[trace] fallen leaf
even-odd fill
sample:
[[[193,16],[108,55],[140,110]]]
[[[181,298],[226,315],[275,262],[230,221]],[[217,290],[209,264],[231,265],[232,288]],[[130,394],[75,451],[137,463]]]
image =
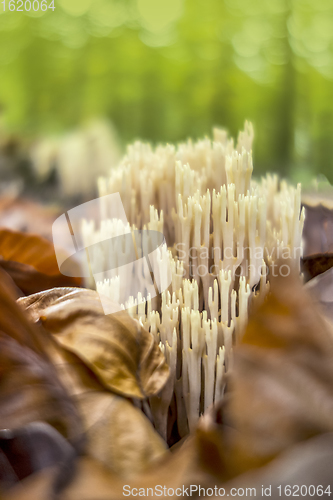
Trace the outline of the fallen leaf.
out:
[[[81,281],[79,278],[73,278],[67,277],[59,273],[58,275],[49,275],[39,272],[31,266],[17,262],[0,260],[0,267],[7,272],[17,286],[24,294],[29,295],[43,290],[47,290],[54,287],[61,287],[73,285],[79,285]]]
[[[291,275],[284,278],[280,276],[271,280],[271,292],[266,301],[250,319],[240,346],[235,348],[235,360],[230,403],[226,405],[223,414],[224,421],[234,429],[228,438],[233,450],[229,462],[233,463],[234,472],[238,474],[241,470],[261,466],[290,446],[317,434],[333,431],[333,331],[315,306],[310,296],[304,289],[298,276]]]
[[[32,235],[3,228],[0,231],[0,253],[4,260],[14,261],[29,265],[41,272],[51,275],[58,274],[59,272],[57,261],[52,243],[49,241],[37,235]]]
[[[123,483],[119,477],[111,472],[99,462],[88,457],[83,457],[78,460],[77,467],[77,471],[73,480],[69,487],[61,494],[61,500],[119,500],[122,496],[122,489]],[[33,475],[27,478],[8,491],[0,498],[4,500],[50,500],[50,493],[56,474],[55,468],[51,467]]]
[[[294,446],[283,453],[264,467],[243,474],[230,481],[222,483],[209,474],[205,474],[196,467],[193,458],[196,454],[192,439],[188,439],[184,446],[175,453],[170,453],[150,472],[142,475],[139,480],[124,481],[106,469],[99,462],[87,457],[80,458],[77,465],[77,473],[69,487],[62,493],[61,500],[118,500],[126,495],[127,498],[152,497],[152,491],[159,492],[158,498],[175,498],[191,496],[195,498],[220,498],[221,496],[238,498],[248,496],[255,498],[263,498],[262,487],[267,488],[271,487],[271,494],[266,492],[269,497],[274,499],[287,498],[284,494],[284,486],[289,485],[308,485],[307,492],[303,497],[307,500],[312,498],[310,485],[325,485],[324,490],[332,483],[332,466],[333,454],[332,449],[333,437],[330,433],[317,436]],[[54,480],[54,469],[49,468],[26,479],[10,490],[1,500],[50,500],[50,486]],[[212,488],[205,497],[202,489],[199,496],[199,487],[207,489]],[[217,487],[217,496],[212,496],[212,492]],[[232,488],[240,489],[238,496]],[[282,496],[279,492],[278,486],[282,486]],[[256,488],[256,493],[249,490],[249,488]],[[190,496],[190,484],[194,490]],[[198,490],[194,491],[197,485]]]
[[[70,440],[76,447],[81,448],[82,442],[82,428],[79,415],[71,399],[65,389],[59,381],[54,368],[50,362],[46,352],[47,339],[37,326],[31,323],[22,309],[16,302],[13,296],[12,283],[4,271],[0,270],[0,428],[16,429],[35,421],[43,421],[49,423]]]
[[[135,476],[141,473],[167,452],[167,446],[165,442],[154,429],[152,425],[145,415],[130,402],[124,398],[108,392],[89,391],[78,395],[75,400],[83,418],[88,442],[86,452],[93,458],[98,460],[115,473],[127,478]]]
[[[82,416],[87,440],[86,453],[103,463],[114,472],[123,476],[132,476],[141,472],[167,452],[167,446],[164,440],[160,437],[144,414],[128,400],[111,392],[110,385],[103,384],[100,376],[96,377],[96,372],[90,364],[85,362],[77,352],[64,346],[62,342],[57,342],[58,334],[53,334],[55,341],[49,345],[48,353],[57,371],[59,377],[72,396]],[[91,307],[102,315],[102,310],[97,293],[87,290],[65,289],[56,289],[45,293],[40,293],[19,300],[20,305],[26,307],[31,318],[36,321],[42,313],[43,327],[48,328],[53,323],[43,319],[56,314],[52,309],[61,303],[60,321],[67,319],[65,308],[72,303],[67,298],[73,296],[79,299],[86,316]],[[150,364],[160,352],[157,345],[153,343],[153,349],[158,348],[157,353],[152,358],[149,354],[151,347],[149,332],[144,332],[149,340],[149,344],[144,340],[141,345],[141,336],[136,333],[142,327],[125,313],[121,313],[123,323],[130,331],[130,335],[138,335],[131,348],[143,353],[143,367],[137,368],[140,377],[137,382],[144,387],[151,387],[150,377],[156,377],[149,370],[155,366]],[[83,335],[78,325],[74,325],[78,336]],[[114,364],[122,362],[117,355],[113,357]],[[89,318],[89,332],[94,336],[94,329],[91,333],[92,322]],[[111,324],[112,330],[118,328],[118,322]],[[120,376],[128,375],[119,369]],[[87,316],[82,325],[87,325]],[[113,348],[113,344],[109,342],[107,346]],[[163,361],[163,375],[166,366]],[[76,311],[75,315],[80,316],[80,312]],[[122,326],[121,335],[125,334]],[[112,319],[103,315],[102,318]],[[114,369],[113,363],[109,369]],[[144,362],[149,363],[145,368]],[[98,329],[95,334],[99,334]]]
[[[15,283],[25,294],[29,294],[54,287],[59,286],[77,286],[81,284],[81,278],[68,277],[61,274],[59,270],[53,244],[49,241],[39,236],[18,232],[2,228],[0,231],[0,267],[6,271],[11,277]]]
[[[332,486],[333,440],[333,433],[326,433],[319,436],[316,436],[289,448],[272,461],[266,466],[246,473],[223,485],[227,493],[233,488],[237,489],[242,488],[246,492],[248,496],[263,498],[266,496],[276,500],[290,496],[300,496],[308,500],[312,498],[321,496],[320,491],[325,491],[328,486]],[[262,495],[262,487],[266,493]],[[255,488],[256,494],[252,489]]]
[[[97,292],[85,289],[68,289],[64,288],[45,291],[19,300],[20,305],[28,311],[35,321],[40,319],[44,327],[62,346],[76,354],[97,376],[104,386],[118,394],[133,398],[142,399],[153,395],[160,391],[168,379],[169,371],[163,354],[150,332],[144,329],[138,321],[134,320],[124,311],[105,315]]]
[[[55,467],[51,467],[38,472],[24,479],[23,481],[19,482],[7,491],[5,492],[1,492],[1,500],[37,500],[50,500],[52,497],[52,488],[56,472],[55,471]]]
[[[71,396],[82,418],[86,442],[85,453],[103,463],[109,469],[123,476],[130,476],[140,473],[167,452],[167,445],[154,429],[151,423],[141,411],[133,406],[132,402],[107,390],[89,367],[74,353],[64,348],[50,337],[51,342],[48,343],[47,352],[57,372],[59,378]],[[49,337],[49,333],[45,331],[45,335]],[[29,300],[29,296],[23,300]],[[59,290],[54,291],[57,295]]]
[[[265,465],[287,449],[316,435],[333,431],[333,331],[302,285],[299,276],[292,276],[271,278],[271,292],[264,303],[251,314],[241,345],[234,347],[234,366],[228,381],[228,390],[225,400],[213,408],[210,415],[203,416],[196,433],[201,459],[201,465],[217,476],[220,480],[225,481],[251,470]]]
[[[140,473],[167,452],[167,446],[164,440],[160,437],[142,411],[133,406],[132,402],[105,389],[93,371],[75,354],[64,348],[55,341],[50,344],[48,351],[49,356],[56,369],[59,378],[72,397],[82,417],[87,444],[85,448],[85,453],[103,463],[109,469],[125,477]]]

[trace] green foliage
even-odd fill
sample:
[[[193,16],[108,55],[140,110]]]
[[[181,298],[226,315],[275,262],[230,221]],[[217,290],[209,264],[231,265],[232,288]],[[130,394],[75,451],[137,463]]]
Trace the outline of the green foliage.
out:
[[[32,136],[38,133],[56,133],[97,115],[109,117],[115,124],[124,143],[138,137],[153,141],[175,141],[205,135],[215,124],[226,125],[232,134],[236,134],[246,118],[254,122],[256,134],[255,149],[256,171],[277,170],[286,175],[292,170],[306,177],[321,172],[333,179],[333,106],[332,91],[333,69],[333,5],[331,0],[176,0],[55,0],[55,11],[28,13],[8,12],[8,0],[5,13],[0,2],[0,102],[4,110],[6,123],[11,129]]]

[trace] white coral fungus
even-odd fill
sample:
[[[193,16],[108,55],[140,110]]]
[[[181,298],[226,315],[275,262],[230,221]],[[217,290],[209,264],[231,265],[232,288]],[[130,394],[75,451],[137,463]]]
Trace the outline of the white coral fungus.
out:
[[[139,142],[129,146],[126,156],[108,178],[100,178],[98,182],[100,196],[119,192],[129,221],[133,228],[145,228],[162,231],[167,241],[172,277],[171,286],[156,299],[144,301],[141,296],[133,297],[124,306],[148,328],[160,344],[170,367],[171,374],[169,382],[158,397],[152,399],[150,403],[156,427],[166,439],[169,406],[177,409],[177,423],[180,436],[193,429],[200,415],[215,401],[223,397],[226,373],[232,365],[232,347],[239,339],[245,326],[252,301],[263,301],[268,289],[265,264],[272,266],[279,258],[288,257],[288,264],[299,270],[304,213],[301,209],[301,187],[294,188],[274,175],[268,175],[259,182],[252,179],[252,153],[253,127],[247,122],[244,131],[240,133],[236,147],[225,131],[215,128],[213,141],[207,138],[195,142],[155,147]],[[84,224],[83,231],[86,243],[91,244],[99,240],[101,231],[111,236],[118,234],[117,221],[107,220],[108,207],[103,207],[105,219],[99,229],[88,223]],[[119,299],[119,277],[96,284],[98,291],[115,300]]]

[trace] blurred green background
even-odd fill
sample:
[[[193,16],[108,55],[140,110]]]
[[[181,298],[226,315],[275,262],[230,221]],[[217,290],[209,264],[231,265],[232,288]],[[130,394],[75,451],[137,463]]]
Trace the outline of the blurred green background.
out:
[[[254,153],[256,174],[272,169],[297,180],[305,180],[320,172],[333,181],[333,0],[54,0],[55,10],[24,13],[8,11],[8,0],[4,11],[0,2],[0,101],[2,116],[2,128],[30,140],[41,135],[58,134],[71,129],[95,117],[106,117],[112,121],[123,144],[138,138],[155,142],[176,141],[210,134],[213,125],[223,125],[235,136],[247,118],[253,122],[256,136]]]

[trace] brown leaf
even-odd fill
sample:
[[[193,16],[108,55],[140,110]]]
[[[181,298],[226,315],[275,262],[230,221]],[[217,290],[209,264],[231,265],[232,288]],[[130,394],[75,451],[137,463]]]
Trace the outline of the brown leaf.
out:
[[[24,293],[28,294],[58,286],[79,286],[82,279],[63,276],[59,270],[53,244],[49,241],[37,235],[31,235],[2,228],[0,231],[0,257],[1,255],[0,265],[12,278],[15,283]]]
[[[318,491],[320,497],[320,485],[325,485],[324,490],[332,483],[333,443],[333,433],[327,433],[312,438],[297,444],[286,450],[264,467],[246,473],[223,485],[226,491],[230,491],[233,488],[243,488],[249,497],[249,488],[255,488],[256,494],[252,491],[252,497],[263,498],[266,496],[261,494],[263,484],[267,495],[272,499],[277,500],[281,497],[287,499],[289,490],[297,496],[299,486],[302,492],[301,496],[307,500],[310,500],[313,496],[313,486],[315,486],[314,491]]]
[[[83,419],[84,429],[88,444],[85,450],[87,454],[103,463],[106,467],[123,476],[132,476],[141,472],[156,460],[166,453],[167,448],[166,444],[157,433],[145,415],[128,400],[114,394],[105,388],[92,370],[73,352],[65,348],[55,340],[48,345],[48,353],[57,371],[58,376],[73,398]],[[28,310],[31,316],[38,317],[37,305],[42,309],[47,308],[49,303],[54,303],[55,297],[61,297],[62,290],[56,289],[53,294],[39,294],[39,300],[33,301],[34,297],[25,297],[20,304],[32,302]]]
[[[29,322],[27,316],[16,303],[12,294],[12,285],[6,274],[0,270],[0,428],[16,429],[34,421],[45,421],[54,427],[77,446],[81,443],[82,429],[78,413],[70,397],[59,381],[56,373],[46,354],[46,345],[47,340],[37,326]]]
[[[332,330],[315,306],[311,298],[304,289],[298,276],[291,275],[284,278],[280,276],[272,280],[271,293],[266,301],[250,319],[241,346],[235,349],[235,366],[233,376],[231,399],[224,412],[224,420],[236,430],[230,440],[235,473],[262,465],[288,447],[317,434],[333,431],[333,335]]]
[[[141,411],[133,406],[131,402],[107,391],[102,392],[90,391],[77,396],[76,401],[82,414],[88,440],[87,453],[93,458],[98,460],[115,473],[127,478],[135,476],[141,473],[167,452],[167,446],[165,442],[154,429],[151,423]]]
[[[177,453],[168,453],[158,462],[158,466],[152,466],[149,471],[132,480],[125,480],[103,466],[100,462],[89,457],[81,457],[77,465],[77,474],[72,482],[62,495],[61,500],[118,500],[124,497],[124,491],[127,498],[134,498],[133,494],[127,497],[128,486],[135,488],[134,495],[139,498],[139,488],[153,488],[157,485],[168,488],[182,488],[184,483],[188,488],[189,482],[188,470],[192,468],[193,442],[189,440]],[[27,479],[10,491],[2,500],[49,500],[50,485],[54,479],[54,469],[48,469]],[[160,498],[167,498],[163,494]],[[201,475],[196,478],[200,481]]]
[[[28,265],[17,262],[0,260],[0,267],[8,273],[16,285],[23,293],[28,295],[52,288],[57,287],[62,287],[74,285],[80,285],[82,279],[78,278],[68,277],[61,274],[53,275],[49,275],[39,272],[34,268]]]
[[[333,452],[333,434],[324,434],[297,445],[286,451],[266,466],[244,474],[226,483],[221,483],[215,478],[202,472],[195,466],[193,456],[197,453],[190,438],[178,452],[167,454],[150,472],[133,481],[123,480],[103,467],[98,461],[82,456],[77,465],[77,473],[73,481],[62,495],[62,500],[118,500],[124,497],[124,492],[128,498],[151,497],[156,485],[161,485],[167,492],[159,498],[177,498],[190,496],[190,485],[199,485],[203,488],[218,488],[225,488],[225,496],[235,496],[235,489],[231,493],[232,488],[243,488],[235,499],[245,495],[254,498],[262,498],[261,489],[272,485],[270,498],[278,500],[280,498],[278,486],[282,485],[282,498],[286,498],[284,491],[285,485],[308,485],[307,491],[311,493],[310,485],[325,485],[324,489],[331,484]],[[50,500],[50,487],[54,478],[54,470],[50,468],[27,479],[9,491],[1,500]],[[192,498],[198,498],[198,492],[192,492]],[[256,493],[250,492],[249,488],[256,488]],[[307,494],[303,498],[310,500],[311,495]],[[200,498],[206,498],[203,494],[201,489]],[[218,495],[209,498],[222,498]],[[134,487],[133,494],[128,495]],[[173,497],[170,489],[174,489]],[[145,489],[140,493],[140,487]],[[181,495],[184,487],[185,493]]]
[[[253,313],[243,339],[243,344],[236,348],[231,390],[222,405],[217,404],[210,414],[204,416],[194,438],[190,438],[179,448],[173,452],[165,454],[142,475],[122,482],[115,473],[108,474],[93,461],[85,459],[81,460],[76,478],[64,494],[66,500],[79,498],[83,500],[121,498],[123,494],[122,485],[129,484],[131,488],[153,488],[159,484],[172,488],[198,484],[204,487],[224,486],[227,492],[233,487],[251,487],[271,481],[275,484],[283,484],[284,478],[289,478],[291,484],[302,484],[319,461],[318,474],[322,472],[326,460],[331,460],[331,442],[325,451],[323,447],[333,428],[333,341],[332,332],[301,285],[298,276],[272,280],[272,293],[258,310]],[[95,421],[99,431],[92,445],[91,453],[102,453],[105,457],[114,452],[108,448],[108,441],[102,439],[114,418],[119,422],[114,425],[122,437],[126,437],[125,404],[116,409],[117,401],[125,401],[120,398],[107,399],[107,393],[93,392],[79,395],[77,401],[81,399],[85,422],[92,422],[88,431],[93,437]],[[39,299],[29,298],[21,299],[22,304],[30,302],[32,315],[38,316],[38,300],[41,310],[48,310],[50,297],[39,293]],[[326,466],[324,478],[330,477],[330,468]],[[61,290],[56,290],[56,300],[61,301]],[[314,475],[311,484],[317,484],[318,475]],[[125,453],[131,447],[123,442]],[[126,463],[121,452],[120,464]],[[300,467],[292,469],[291,465],[300,463]],[[99,417],[104,414],[106,418],[101,421]]]
[[[18,262],[29,265],[41,272],[51,275],[58,274],[59,271],[53,246],[51,242],[37,235],[32,235],[3,228],[0,231],[0,253],[3,259]]]
[[[122,496],[122,482],[117,476],[112,474],[99,462],[87,457],[82,457],[77,464],[77,472],[73,481],[67,490],[61,495],[61,500],[78,500],[119,500]],[[50,500],[50,493],[55,477],[55,468],[49,468],[29,477],[8,491],[5,495],[1,496],[1,500]]]
[[[165,384],[169,375],[169,370],[163,354],[150,333],[143,328],[137,321],[132,319],[126,312],[119,312],[109,315],[105,315],[97,292],[85,289],[68,289],[64,288],[42,292],[26,298],[19,299],[19,303],[30,312],[31,316],[36,320],[40,319],[45,327],[63,347],[73,352],[94,372],[105,387],[121,395],[141,399],[157,393]]]
[[[252,313],[241,344],[234,349],[234,367],[229,379],[226,399],[211,410],[211,414],[205,415],[199,425],[196,435],[201,462],[201,466],[224,481],[255,468],[263,466],[287,449],[316,435],[333,431],[333,331],[302,285],[299,276],[291,275],[284,278],[280,276],[271,279],[271,292],[264,303]]]

